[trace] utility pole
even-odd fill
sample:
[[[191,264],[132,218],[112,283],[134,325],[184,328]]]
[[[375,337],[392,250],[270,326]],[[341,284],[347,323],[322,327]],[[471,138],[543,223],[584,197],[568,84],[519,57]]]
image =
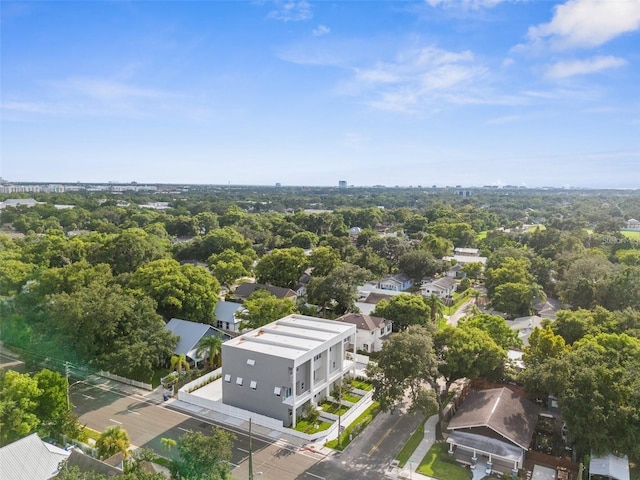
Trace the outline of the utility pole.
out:
[[[64,363],[66,382],[66,387],[67,407],[67,411],[71,411],[70,400],[70,394],[69,390],[70,388],[69,383],[70,369],[70,365],[68,361],[65,361]]]
[[[249,468],[248,466],[249,472],[249,480],[253,480],[254,478],[253,470],[252,453],[252,420],[250,417],[249,422]]]

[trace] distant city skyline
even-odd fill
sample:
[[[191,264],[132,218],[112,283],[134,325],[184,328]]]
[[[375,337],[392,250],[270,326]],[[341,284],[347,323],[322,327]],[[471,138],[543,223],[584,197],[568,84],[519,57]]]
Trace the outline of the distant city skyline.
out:
[[[238,185],[335,186],[344,179],[349,186],[447,186],[520,185],[530,187],[640,188],[640,0],[573,0],[551,1],[482,0],[429,0],[410,2],[320,2],[293,1],[249,2],[0,2],[2,45],[0,60],[0,177],[15,182],[145,183]]]

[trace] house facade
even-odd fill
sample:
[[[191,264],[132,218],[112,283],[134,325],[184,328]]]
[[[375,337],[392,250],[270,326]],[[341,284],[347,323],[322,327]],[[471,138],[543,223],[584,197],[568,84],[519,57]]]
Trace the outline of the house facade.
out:
[[[358,349],[369,353],[381,351],[383,342],[392,332],[392,321],[380,317],[376,317],[361,313],[349,313],[335,320],[356,326],[356,339]]]
[[[454,278],[446,276],[435,280],[424,280],[420,289],[422,296],[429,297],[435,294],[438,298],[444,299],[448,298],[457,290],[457,284]]]
[[[216,320],[216,325],[218,329],[239,334],[241,327],[240,329],[241,320],[238,316],[244,309],[243,305],[233,302],[219,300],[216,304],[214,311],[214,316]]]
[[[627,225],[626,227],[627,229],[636,230],[640,230],[640,221],[637,220],[632,218],[627,221]]]
[[[377,283],[377,288],[384,290],[398,291],[398,292],[407,290],[413,285],[413,281],[407,274],[403,273],[400,273],[392,275],[387,275]]]
[[[531,444],[538,418],[538,406],[507,388],[503,387],[486,390],[476,391],[469,393],[449,423],[447,430],[447,441],[451,452],[461,463],[477,464],[480,456],[486,463],[488,472],[495,471],[506,473],[522,468],[526,453]]]
[[[223,366],[222,371],[222,400],[225,404],[281,420],[285,426],[294,426],[309,405],[315,406],[329,395],[334,383],[341,380],[355,365],[345,357],[350,343],[356,349],[356,326],[341,322],[294,314],[276,321],[224,343],[222,347]]]

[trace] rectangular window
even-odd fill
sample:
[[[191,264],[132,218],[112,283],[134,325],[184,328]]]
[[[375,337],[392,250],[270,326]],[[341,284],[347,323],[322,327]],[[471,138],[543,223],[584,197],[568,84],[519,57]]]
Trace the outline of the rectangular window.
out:
[[[304,382],[301,382],[301,390],[304,390],[304,384],[305,386]]]
[[[287,387],[286,389],[285,387],[285,398],[287,398],[291,396],[292,395],[292,391],[291,387]]]
[[[274,395],[279,396],[281,395],[281,387],[275,387],[274,390]]]
[[[257,382],[255,381],[251,381],[250,384],[250,388],[254,390],[256,390],[257,386]]]
[[[225,374],[224,379],[225,381],[229,383],[231,379],[231,375],[229,374]]]
[[[236,382],[237,385],[242,386],[243,382],[243,378],[241,377],[237,377]]]
[[[254,366],[255,364],[255,360],[253,359],[247,359],[247,362],[246,360],[247,365]]]

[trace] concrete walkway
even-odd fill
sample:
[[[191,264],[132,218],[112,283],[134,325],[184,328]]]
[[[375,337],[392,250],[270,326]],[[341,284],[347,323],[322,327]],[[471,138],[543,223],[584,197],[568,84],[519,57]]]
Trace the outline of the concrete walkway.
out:
[[[431,447],[435,443],[436,437],[436,426],[438,422],[438,415],[436,414],[427,419],[424,426],[424,435],[422,440],[405,465],[405,466],[399,473],[399,478],[425,480],[436,480],[431,477],[418,473],[417,470],[422,460]]]

